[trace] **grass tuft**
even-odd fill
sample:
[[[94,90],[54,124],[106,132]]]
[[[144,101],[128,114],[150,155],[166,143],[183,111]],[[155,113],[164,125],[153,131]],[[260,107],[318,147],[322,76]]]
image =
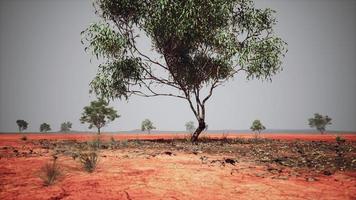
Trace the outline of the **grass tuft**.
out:
[[[58,166],[57,161],[57,157],[55,156],[52,157],[54,158],[52,162],[53,163],[46,163],[41,169],[41,173],[40,178],[44,181],[44,185],[47,186],[54,184],[54,183],[58,178],[61,174],[61,168]]]
[[[97,165],[98,159],[98,155],[94,150],[93,152],[85,153],[81,153],[79,157],[79,160],[85,170],[90,173],[94,171]]]

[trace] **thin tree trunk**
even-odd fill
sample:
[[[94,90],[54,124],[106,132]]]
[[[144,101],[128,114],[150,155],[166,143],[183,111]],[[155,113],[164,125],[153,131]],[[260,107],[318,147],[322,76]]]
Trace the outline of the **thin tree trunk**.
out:
[[[202,131],[206,128],[206,124],[204,120],[205,119],[200,119],[198,122],[199,124],[197,128],[193,134],[192,135],[191,139],[192,143],[197,143],[199,135],[200,135]]]
[[[98,128],[98,135],[100,135],[101,131],[100,133],[100,128]]]

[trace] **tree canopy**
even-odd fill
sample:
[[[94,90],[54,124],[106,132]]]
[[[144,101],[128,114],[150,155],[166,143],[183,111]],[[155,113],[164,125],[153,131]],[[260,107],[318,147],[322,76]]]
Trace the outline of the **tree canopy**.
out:
[[[89,127],[90,129],[94,127],[94,126],[98,129],[98,134],[100,134],[100,129],[106,125],[108,123],[115,120],[116,118],[120,117],[115,109],[111,107],[108,107],[109,103],[103,99],[99,99],[99,100],[92,101],[89,106],[85,106],[84,109],[84,113],[83,111],[82,116],[80,119],[81,123],[89,123]]]
[[[16,121],[17,127],[18,125],[19,132],[21,132],[27,129],[28,127],[28,122],[24,120],[19,119],[19,120]]]
[[[70,132],[72,127],[72,123],[70,121],[66,121],[62,123],[60,129],[61,132]]]
[[[254,120],[251,127],[249,128],[253,131],[257,131],[259,133],[263,130],[265,130],[266,129],[264,125],[262,124],[260,120]]]
[[[315,113],[313,118],[308,119],[309,125],[312,129],[313,128],[315,127],[319,132],[324,133],[327,125],[331,125],[332,124],[331,121],[332,119],[328,116],[326,115],[324,116],[318,113]]]
[[[190,132],[188,133],[193,133],[195,129],[194,122],[192,121],[188,121],[187,123],[186,121],[185,128],[186,126],[186,131]]]
[[[91,83],[91,91],[102,97],[109,99],[122,98],[126,99],[133,94],[146,97],[163,96],[169,96],[179,98],[187,101],[197,120],[199,125],[192,137],[194,142],[205,128],[205,105],[212,95],[215,88],[224,83],[238,73],[244,72],[248,79],[264,79],[271,80],[271,76],[282,70],[281,61],[286,52],[286,43],[274,33],[273,26],[277,23],[274,15],[275,11],[269,8],[263,9],[256,8],[251,0],[125,0],[96,0],[94,4],[97,14],[102,18],[101,22],[92,24],[82,32],[82,43],[86,46],[86,50],[105,62],[99,66],[98,73]],[[151,42],[152,51],[162,57],[158,58],[150,56],[141,49],[138,43],[143,33]],[[172,88],[172,92],[166,92],[159,89],[162,85]]]
[[[40,126],[40,132],[46,132],[51,130],[51,128],[49,124],[47,123],[42,123]]]
[[[146,131],[147,130],[148,132],[149,134],[152,129],[156,129],[156,127],[154,127],[152,122],[148,119],[144,119],[146,120],[142,121],[141,125],[141,129],[142,131]]]

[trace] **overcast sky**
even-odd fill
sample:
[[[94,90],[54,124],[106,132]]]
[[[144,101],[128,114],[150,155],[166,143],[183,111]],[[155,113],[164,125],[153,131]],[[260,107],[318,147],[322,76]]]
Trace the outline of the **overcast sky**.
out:
[[[329,115],[334,120],[330,129],[339,130],[356,130],[356,1],[312,0],[260,0],[255,3],[260,8],[269,7],[276,10],[278,22],[275,30],[288,44],[288,52],[283,62],[284,70],[273,78],[273,82],[247,81],[243,73],[216,90],[207,106],[207,122],[210,129],[248,129],[253,119],[260,119],[268,129],[308,129],[307,119],[316,112]],[[83,107],[96,97],[89,95],[89,83],[96,73],[98,62],[85,52],[80,40],[80,34],[90,23],[98,20],[95,15],[90,0],[0,0],[0,132],[17,131],[16,120],[23,119],[29,122],[29,131],[38,131],[40,124],[44,122],[51,124],[53,130],[57,130],[63,121],[72,121],[74,130],[88,130],[86,125],[80,124],[79,120]],[[103,129],[106,131],[130,130],[139,128],[142,119],[150,118],[159,130],[184,130],[185,121],[194,120],[193,114],[185,101],[167,97],[148,98],[133,97],[128,101],[116,101],[111,103],[119,112],[121,117]],[[139,45],[149,46],[148,41]]]

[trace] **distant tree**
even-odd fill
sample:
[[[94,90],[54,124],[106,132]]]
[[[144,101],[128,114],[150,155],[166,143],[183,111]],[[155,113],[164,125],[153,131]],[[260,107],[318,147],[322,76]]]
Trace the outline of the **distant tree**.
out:
[[[51,130],[51,129],[50,125],[46,123],[42,123],[40,126],[40,132],[46,132]]]
[[[60,132],[70,132],[72,127],[72,123],[68,121],[62,123],[60,128]]]
[[[276,33],[273,29],[277,21],[275,17],[275,11],[268,8],[264,9],[256,8],[253,1],[249,0],[150,0],[94,0],[95,12],[102,18],[101,22],[91,24],[87,29],[82,32],[82,42],[87,50],[105,63],[100,64],[97,75],[91,83],[92,90],[98,95],[109,99],[120,98],[127,98],[134,94],[145,97],[166,96],[182,99],[189,105],[198,123],[197,128],[192,135],[191,141],[196,142],[199,136],[206,127],[206,104],[217,88],[238,74],[242,74],[249,79],[265,79],[270,80],[272,76],[282,70],[281,61],[286,51],[286,44]],[[148,54],[141,42],[146,36],[150,42],[153,54]],[[168,92],[160,86],[165,86],[173,89]],[[158,59],[154,54],[158,54],[163,59]]]
[[[327,125],[331,125],[332,124],[331,121],[332,120],[328,115],[324,116],[318,113],[315,113],[313,118],[308,119],[309,123],[309,125],[311,128],[315,128],[314,127],[322,134],[324,133]]]
[[[148,132],[149,134],[152,129],[156,129],[156,127],[154,127],[152,122],[148,119],[144,119],[146,120],[142,121],[141,128],[142,131],[146,131],[147,130]]]
[[[80,118],[81,123],[89,123],[89,127],[90,129],[94,127],[94,126],[98,129],[98,134],[100,134],[100,129],[106,125],[108,123],[115,120],[115,119],[120,117],[115,109],[111,107],[108,107],[109,103],[103,99],[99,99],[99,100],[92,101],[89,106],[85,106],[82,115],[81,120]]]
[[[258,135],[259,135],[261,131],[266,129],[264,125],[262,124],[260,120],[254,120],[251,127],[249,128],[253,131],[256,132],[256,138],[257,136]]]
[[[28,122],[27,122],[24,120],[17,120],[16,123],[18,126],[19,132],[21,132],[27,129],[28,127]]]
[[[193,121],[188,121],[187,123],[186,121],[185,128],[186,126],[186,131],[190,133],[193,133],[195,129],[196,129]]]

